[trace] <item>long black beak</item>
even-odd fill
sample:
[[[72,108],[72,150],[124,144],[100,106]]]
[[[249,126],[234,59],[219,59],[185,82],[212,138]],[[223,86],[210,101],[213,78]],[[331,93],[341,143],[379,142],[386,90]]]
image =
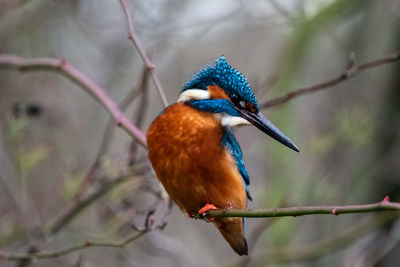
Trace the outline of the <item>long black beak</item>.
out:
[[[245,119],[262,131],[279,142],[297,152],[300,152],[299,148],[284,134],[264,116],[261,112],[255,113],[245,110],[237,109],[241,113],[241,117]]]

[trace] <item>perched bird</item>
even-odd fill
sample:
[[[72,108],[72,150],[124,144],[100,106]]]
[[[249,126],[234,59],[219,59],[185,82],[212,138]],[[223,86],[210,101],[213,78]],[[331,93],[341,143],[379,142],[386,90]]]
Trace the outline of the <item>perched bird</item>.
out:
[[[204,214],[210,209],[222,209],[226,208],[245,209],[247,205],[247,199],[251,199],[248,187],[250,181],[242,157],[242,151],[231,129],[236,126],[253,125],[276,140],[294,150],[299,151],[294,143],[260,113],[256,98],[244,75],[229,65],[223,55],[211,65],[207,66],[196,74],[184,85],[177,102],[164,109],[152,123],[147,132],[148,156],[158,178],[173,201],[178,205],[181,210],[189,215],[196,213]],[[244,223],[242,218],[215,218],[213,222],[236,253],[240,255],[247,255],[248,251],[247,244],[244,234]]]

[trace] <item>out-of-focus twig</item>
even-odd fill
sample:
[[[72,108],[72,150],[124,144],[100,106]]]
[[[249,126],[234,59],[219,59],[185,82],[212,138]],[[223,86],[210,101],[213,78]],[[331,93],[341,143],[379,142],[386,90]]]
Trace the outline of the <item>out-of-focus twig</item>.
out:
[[[395,211],[400,217],[400,203],[390,202],[387,197],[385,199],[379,202],[371,204],[359,205],[335,206],[311,206],[297,207],[279,208],[256,210],[236,210],[234,209],[230,210],[222,209],[214,210],[210,210],[206,213],[205,217],[209,218],[230,217],[250,217],[252,218],[269,217],[300,216],[318,214],[325,214],[336,215],[350,213],[364,213],[368,212],[391,211]]]
[[[92,203],[104,195],[116,186],[126,181],[131,177],[136,174],[140,173],[140,171],[136,173],[129,173],[125,175],[121,175],[121,176],[108,182],[104,182],[98,189],[91,193],[85,196],[78,198],[73,201],[64,209],[61,212],[53,221],[48,227],[47,233],[52,234],[56,233],[60,230],[66,225],[82,211]]]
[[[139,128],[141,128],[144,121],[145,116],[147,108],[149,107],[148,102],[148,72],[144,71],[143,74],[141,81],[140,90],[141,88],[141,97],[133,116],[133,121],[135,125]],[[135,164],[138,147],[136,142],[132,141],[130,146],[129,153],[128,162],[128,166],[132,166]]]
[[[354,66],[354,54],[352,53],[349,58],[346,68],[344,72],[338,76],[332,79],[312,86],[299,89],[288,93],[283,96],[272,99],[265,102],[260,105],[263,108],[269,108],[278,106],[283,104],[293,99],[303,95],[313,93],[325,89],[332,87],[352,77],[365,70],[383,65],[394,62],[400,60],[400,52],[397,52],[382,58],[365,63],[360,65]]]
[[[155,65],[151,61],[145,49],[135,31],[128,5],[126,0],[120,0],[121,5],[128,25],[128,37],[136,48],[140,55],[145,65],[151,76],[163,103],[164,107],[168,106],[168,102],[161,84],[155,72]]]
[[[327,238],[323,240],[310,244],[303,244],[296,246],[294,245],[290,247],[269,249],[253,258],[255,265],[263,265],[274,262],[275,263],[303,262],[317,259],[336,250],[343,248],[353,243],[372,231],[381,227],[398,219],[398,214],[387,214],[383,216],[375,216],[364,221],[359,222],[339,233],[336,236]]]
[[[66,59],[48,58],[25,58],[13,55],[5,54],[0,54],[0,67],[13,67],[22,70],[43,70],[59,72],[80,86],[99,101],[109,112],[117,124],[138,141],[142,146],[146,147],[146,143],[145,136],[136,126],[132,124],[129,118],[127,118],[125,114],[121,112],[117,105],[105,92],[101,87],[69,63]]]
[[[264,220],[256,226],[250,234],[249,239],[247,240],[251,240],[251,242],[248,249],[249,253],[248,257],[244,257],[240,262],[237,267],[243,267],[250,266],[250,265],[252,258],[252,254],[254,251],[254,249],[259,240],[262,235],[263,232],[270,227],[273,223],[277,221],[279,219],[270,219],[268,220]]]
[[[245,257],[239,262],[238,267],[242,267],[251,266],[252,259],[253,257],[254,249],[263,233],[266,230],[276,222],[278,221],[278,218],[274,218],[267,220],[263,220],[256,226],[254,228],[251,232],[248,239],[250,241],[248,249],[249,253],[247,257]],[[287,200],[282,200],[279,205],[285,205],[286,201]]]
[[[101,164],[101,159],[106,152],[109,146],[113,136],[114,130],[114,124],[112,119],[110,119],[104,131],[99,150],[98,151],[95,160],[86,175],[78,189],[75,198],[80,196],[86,189],[94,180],[98,172],[99,168]],[[125,111],[133,100],[137,97],[144,92],[144,81],[148,79],[148,73],[146,69],[143,69],[141,80],[138,86],[135,86],[121,102],[120,101],[119,107],[121,111]],[[139,128],[140,128],[140,125],[134,124]],[[132,143],[136,143],[133,139]],[[131,167],[134,164],[130,164]]]
[[[1,251],[0,252],[0,259],[8,261],[17,261],[26,260],[30,261],[39,259],[54,258],[68,254],[85,249],[89,247],[101,247],[122,248],[136,240],[145,234],[144,230],[143,232],[136,233],[132,235],[124,240],[120,242],[110,241],[86,241],[77,245],[75,245],[62,249],[54,251],[48,252],[39,252],[24,254],[11,254]]]
[[[144,224],[144,227],[138,227],[134,225],[129,223],[132,229],[133,229],[137,232],[139,232],[132,235],[121,242],[109,241],[88,241],[75,245],[62,249],[50,252],[39,251],[35,251],[31,253],[21,254],[13,254],[2,251],[0,251],[0,260],[13,261],[17,261],[30,262],[38,259],[55,258],[78,251],[85,249],[89,247],[103,247],[122,248],[141,237],[146,233],[155,230],[163,230],[166,225],[166,219],[172,208],[172,202],[169,198],[163,200],[167,201],[166,205],[166,209],[162,215],[157,219],[154,217],[155,210],[150,210],[147,214]],[[89,203],[83,203],[83,205],[87,205],[94,201],[95,198],[88,198]],[[121,176],[119,181],[116,183],[121,183],[126,177]]]

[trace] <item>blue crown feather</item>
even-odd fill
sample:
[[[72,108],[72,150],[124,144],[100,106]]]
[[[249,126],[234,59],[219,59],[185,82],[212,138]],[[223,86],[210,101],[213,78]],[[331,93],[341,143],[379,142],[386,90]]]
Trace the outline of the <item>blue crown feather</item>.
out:
[[[193,75],[191,79],[187,81],[182,90],[183,91],[190,89],[200,89],[207,90],[207,86],[212,85],[217,85],[223,89],[230,97],[235,94],[245,101],[251,103],[255,106],[257,110],[259,109],[257,101],[255,96],[245,76],[230,65],[226,60],[224,56],[222,56],[215,61],[213,65],[207,65],[205,68]]]

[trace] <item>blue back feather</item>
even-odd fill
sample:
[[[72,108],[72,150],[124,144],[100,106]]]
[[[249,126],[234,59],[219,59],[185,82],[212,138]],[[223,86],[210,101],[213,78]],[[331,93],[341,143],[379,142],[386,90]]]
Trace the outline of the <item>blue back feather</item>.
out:
[[[247,197],[249,200],[253,200],[252,199],[249,192],[248,185],[250,184],[250,180],[242,157],[242,152],[240,146],[231,130],[227,128],[224,136],[222,140],[222,144],[226,147],[233,157],[244,182],[245,189],[246,191]]]

